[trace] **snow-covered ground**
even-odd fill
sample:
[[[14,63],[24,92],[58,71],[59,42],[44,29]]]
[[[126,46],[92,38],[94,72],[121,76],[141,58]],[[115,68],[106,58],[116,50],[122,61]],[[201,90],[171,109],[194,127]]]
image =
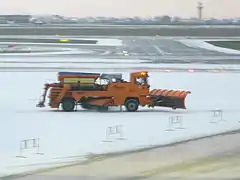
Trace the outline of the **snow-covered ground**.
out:
[[[95,44],[82,44],[84,43],[78,44],[72,44],[71,42],[67,43],[62,43],[64,44],[58,43],[47,43],[49,45],[53,45],[53,46],[57,45],[59,46],[63,45],[76,46],[82,45],[87,46],[105,46],[119,46],[123,45],[122,42],[122,40],[118,39],[101,38],[96,38],[92,39],[88,38],[67,38],[65,39],[72,40],[95,40],[98,42]],[[22,42],[0,42],[0,44],[18,44],[33,45],[42,44],[40,45],[45,45],[46,43],[34,43],[28,42],[30,43]],[[57,37],[57,36],[53,38],[46,38],[49,39],[64,39],[61,37]],[[27,39],[31,39],[33,39],[35,38],[29,37]],[[37,37],[37,39],[43,39],[38,37]]]
[[[13,45],[11,44],[20,45],[24,45],[29,46],[21,49],[9,49],[12,51],[16,51],[13,53],[7,53],[7,52],[0,54],[0,56],[8,56],[8,57],[12,56],[16,57],[17,56],[25,56],[34,55],[38,56],[45,55],[51,55],[72,54],[93,54],[94,52],[95,51],[87,50],[82,50],[75,48],[74,47],[83,45],[84,46],[121,46],[123,45],[122,40],[118,39],[101,38],[101,39],[96,38],[92,39],[88,38],[64,38],[56,36],[57,37],[46,38],[49,39],[54,39],[81,40],[95,40],[98,42],[95,44],[75,44],[77,43],[72,44],[71,42],[62,44],[60,43],[47,43],[48,45],[53,47],[46,47],[49,49],[47,49],[43,47],[36,47],[34,48],[30,46],[37,45],[46,45],[46,43],[41,43],[21,42],[0,42],[0,45]],[[24,39],[41,39],[43,38],[35,37],[24,37]],[[70,46],[73,48],[62,48],[61,45],[65,46],[66,45]],[[32,52],[31,53],[27,52],[20,52],[23,51],[27,51],[31,50]],[[54,46],[58,46],[59,47],[54,47]]]
[[[75,159],[74,156],[79,156],[77,159],[89,153],[100,153],[114,151],[128,150],[156,144],[164,144],[180,140],[217,133],[229,130],[240,128],[239,118],[240,112],[238,94],[240,90],[240,86],[238,82],[240,74],[218,73],[220,74],[208,73],[150,73],[150,80],[151,88],[160,88],[189,90],[193,93],[187,97],[186,102],[187,110],[174,110],[163,108],[157,108],[153,109],[143,108],[138,112],[133,113],[119,112],[118,108],[106,113],[92,112],[81,110],[71,113],[57,112],[48,108],[40,109],[35,107],[42,92],[43,84],[47,82],[55,81],[57,73],[50,73],[36,72],[32,73],[2,72],[0,75],[1,87],[0,92],[1,96],[0,111],[0,130],[1,134],[0,139],[0,156],[1,160],[0,167],[0,175],[4,175],[41,167],[38,163],[57,162],[62,162]],[[36,148],[32,148],[29,140],[27,145],[30,149],[21,151],[24,158],[15,157],[20,155],[20,141],[33,138],[40,138],[40,147],[39,152],[44,154],[39,155]],[[107,127],[119,128],[117,134],[106,136]],[[124,74],[125,79],[129,79],[129,74]],[[31,165],[19,168],[18,165]],[[119,137],[126,138],[120,140],[115,138]],[[105,139],[113,141],[111,142],[104,142]],[[34,166],[30,164],[38,164],[38,166]],[[69,159],[63,157],[74,157]],[[175,123],[169,123],[177,120]]]
[[[88,58],[70,57],[69,58],[63,57],[50,57],[46,58],[33,57],[35,58],[29,57],[23,57],[19,58],[13,57],[10,58],[8,57],[0,59],[0,63],[3,63],[7,65],[8,63],[11,64],[16,67],[22,67],[21,64],[30,64],[28,65],[35,64],[41,66],[42,63],[47,63],[45,64],[53,63],[57,65],[64,63],[64,64],[83,63],[107,63],[105,64],[116,63],[120,64],[123,63],[131,63],[137,65],[141,62],[149,62],[148,60],[144,60],[126,59],[110,59],[92,58]]]
[[[240,77],[239,73],[198,73],[193,69],[218,69],[222,70],[231,68],[237,70],[239,67],[235,65],[215,65],[217,66],[191,64],[185,65],[139,64],[139,61],[131,60],[111,60],[88,59],[91,63],[81,64],[77,65],[60,58],[56,59],[50,57],[45,65],[43,59],[31,59],[23,58],[17,63],[12,59],[2,59],[1,68],[20,67],[30,67],[59,68],[63,67],[74,68],[99,68],[96,72],[103,72],[104,68],[112,69],[117,68],[121,68],[126,70],[132,67],[143,68],[149,67],[150,68],[160,69],[165,68],[166,72],[173,72],[171,73],[164,73],[150,72],[150,79],[151,88],[172,89],[177,89],[188,90],[192,92],[186,99],[187,110],[173,110],[165,108],[157,108],[153,109],[141,108],[139,112],[132,113],[120,112],[118,108],[111,109],[112,111],[103,113],[80,110],[72,113],[58,112],[48,108],[40,109],[35,107],[42,92],[44,83],[48,82],[52,82],[56,80],[57,73],[37,72],[0,72],[0,79],[1,85],[0,92],[1,96],[0,111],[0,157],[1,161],[0,166],[0,176],[30,170],[41,167],[52,166],[50,163],[65,163],[76,160],[83,159],[85,155],[93,153],[99,153],[128,150],[152,145],[169,143],[190,138],[213,134],[235,129],[240,128],[240,123],[239,118],[240,112],[238,94],[240,90],[240,86],[238,82]],[[29,139],[39,140],[39,149],[32,146],[34,141]],[[178,73],[173,70],[175,68],[184,68],[186,72]],[[105,39],[105,45],[109,44],[113,45],[114,41],[108,42]],[[112,64],[100,64],[110,60]],[[113,134],[107,133],[110,127],[111,127]],[[126,80],[129,78],[129,74],[124,74]],[[25,144],[27,147],[20,152],[20,147],[24,148]],[[115,46],[120,45],[119,42],[115,42]],[[29,140],[24,144],[24,140]]]
[[[240,51],[232,49],[226,48],[215,46],[209,43],[205,42],[206,41],[210,41],[212,40],[196,39],[180,39],[182,40],[177,40],[180,42],[189,47],[194,48],[199,48],[206,49],[211,51],[215,51],[228,54],[233,54],[240,55]]]
[[[134,71],[146,70],[154,72],[164,72],[169,73],[182,72],[197,73],[195,72],[227,73],[231,72],[232,73],[240,72],[240,65],[225,65],[219,64],[215,65],[203,64],[159,64],[147,63],[147,61],[141,60],[117,59],[98,59],[94,58],[90,59],[85,59],[71,58],[69,62],[66,62],[66,58],[50,58],[46,59],[38,58],[13,59],[15,58],[9,59],[10,58],[0,61],[0,71],[40,71],[38,70],[45,71],[58,71],[60,68],[65,70],[70,69],[73,71],[85,70],[89,70],[99,71],[99,69],[109,72],[110,71],[119,71],[123,72]]]
[[[73,61],[73,63],[68,63],[63,60],[59,59],[56,59],[56,61],[51,61],[41,60],[40,58],[39,62],[36,58],[36,61],[29,62],[26,60],[22,60],[25,62],[21,62],[17,63],[13,59],[14,63],[13,64],[11,60],[9,61],[7,60],[0,64],[0,67],[21,67],[19,68],[28,67],[35,67],[35,68],[39,67],[52,68],[50,67],[63,68],[79,68],[77,69],[91,68],[95,69],[102,68],[110,68],[108,69],[115,68],[123,68],[121,69],[134,67],[137,68],[153,68],[158,69],[156,68],[162,69],[160,68],[171,69],[177,68],[182,69],[218,69],[222,70],[227,69],[240,69],[240,65],[225,65],[217,64],[219,65],[199,64],[174,64],[170,66],[168,64],[164,64],[142,63],[138,63],[141,62],[146,62],[143,60],[138,60],[116,59],[112,59],[108,60],[104,59],[93,59],[83,60],[79,59],[79,61]]]
[[[24,57],[31,55],[39,56],[43,55],[61,55],[68,54],[66,55],[83,54],[90,54],[90,55],[94,53],[93,51],[87,50],[70,49],[70,48],[54,50],[46,50],[39,48],[40,49],[30,50],[32,49],[27,50],[23,50],[23,52],[18,51],[13,52],[15,53],[9,52],[9,53],[7,52],[0,54],[1,57],[5,56],[9,57],[14,56],[12,57],[26,56]],[[25,51],[32,51],[30,52],[24,52]],[[50,51],[51,52],[47,52],[49,51]]]

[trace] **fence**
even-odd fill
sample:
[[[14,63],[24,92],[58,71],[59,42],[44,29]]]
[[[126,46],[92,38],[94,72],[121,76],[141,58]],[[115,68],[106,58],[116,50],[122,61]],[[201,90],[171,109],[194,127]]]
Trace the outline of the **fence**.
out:
[[[216,123],[220,122],[225,121],[223,117],[223,110],[219,109],[214,110],[211,112],[213,112],[212,116],[210,120],[210,123]]]
[[[110,126],[106,128],[106,139],[102,141],[105,142],[113,142],[113,140],[127,140],[122,136],[124,136],[123,133],[123,126],[121,125],[118,125],[114,126]]]
[[[174,131],[178,129],[185,129],[183,126],[183,117],[181,116],[170,116],[168,122],[168,129],[167,127],[166,131]]]
[[[40,150],[40,138],[32,138],[34,139],[29,139],[21,140],[20,142],[19,151],[19,155],[15,157],[24,158],[25,158],[27,157],[23,155],[25,151],[32,150],[33,150],[33,154],[42,155],[44,155],[44,153],[41,153]]]
[[[152,125],[151,122],[153,121],[144,121],[145,125],[141,126],[143,129],[135,133],[127,134],[126,136],[126,128],[130,128],[127,131],[134,131],[137,126],[137,124],[135,128],[132,126],[128,127],[128,123],[121,125],[117,125],[109,126],[105,127],[100,136],[106,136],[99,139],[96,136],[98,142],[119,142],[119,140],[131,140],[134,135],[134,140],[137,135],[141,141],[146,141],[145,137],[158,138],[160,144],[164,137],[159,137],[159,131],[171,131],[176,134],[177,133],[179,137],[185,137],[187,133],[189,136],[193,135],[197,135],[202,132],[207,133],[219,133],[218,125],[220,129],[225,129],[225,124],[230,123],[228,129],[238,127],[240,122],[237,116],[234,120],[227,112],[221,109],[214,109],[216,110],[206,111],[203,114],[200,110],[195,116],[195,112],[186,113],[182,114],[172,114],[171,116],[162,114],[162,119],[156,124]],[[20,141],[19,154],[17,157],[27,158],[25,157],[29,154],[30,149],[32,154],[44,155],[40,151],[40,138],[34,138],[32,139],[27,139]],[[157,132],[151,132],[151,128],[155,131]],[[147,145],[148,142],[143,142]],[[211,129],[212,125],[215,127]],[[81,148],[80,146],[76,148]],[[157,125],[157,131],[155,126],[156,127]],[[219,123],[224,122],[226,123]]]

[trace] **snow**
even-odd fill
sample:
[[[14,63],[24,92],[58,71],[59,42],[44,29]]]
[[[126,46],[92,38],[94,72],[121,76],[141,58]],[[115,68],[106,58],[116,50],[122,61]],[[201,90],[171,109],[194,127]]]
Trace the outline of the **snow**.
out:
[[[149,61],[141,60],[119,59],[102,59],[90,58],[86,59],[72,58],[67,63],[65,58],[48,58],[48,60],[39,58],[33,58],[35,59],[30,58],[20,59],[9,58],[0,61],[0,65],[1,71],[8,71],[8,68],[14,68],[19,71],[19,67],[24,68],[29,71],[33,71],[41,69],[50,70],[64,69],[68,68],[74,70],[74,71],[83,69],[87,70],[89,69],[93,70],[103,69],[106,71],[110,71],[117,70],[123,72],[134,70],[146,70],[158,72],[174,73],[177,72],[187,72],[194,73],[198,72],[225,73],[231,71],[232,73],[240,71],[240,65],[225,65],[219,64],[215,65],[203,64],[160,64],[146,63]]]
[[[42,63],[48,63],[46,64],[52,63],[56,64],[58,67],[58,65],[64,63],[64,64],[83,63],[81,62],[90,63],[119,63],[117,64],[124,63],[131,63],[137,65],[137,63],[144,62],[150,62],[146,60],[122,59],[109,59],[91,58],[86,58],[72,57],[66,60],[66,57],[48,57],[42,58],[37,57],[31,58],[33,57],[27,58],[29,57],[23,57],[19,58],[13,57],[10,58],[8,57],[0,59],[0,63],[3,63],[7,65],[9,64],[7,63],[11,64],[16,67],[22,67],[21,63],[22,64],[25,66],[24,64],[31,64],[35,63],[38,67]],[[58,63],[60,64],[57,64]]]
[[[48,45],[57,46],[55,45],[59,46],[58,48],[54,47],[48,47],[48,51],[52,49],[53,52],[40,52],[24,53],[18,52],[20,53],[8,53],[0,54],[0,56],[5,56],[9,57],[14,56],[20,56],[39,55],[52,55],[71,54],[93,54],[94,52],[95,51],[87,50],[81,50],[74,48],[61,48],[59,47],[67,45],[72,47],[77,46],[79,46],[78,47],[82,45],[87,46],[121,46],[123,45],[122,40],[118,39],[100,39],[94,38],[96,39],[82,38],[71,38],[69,39],[80,40],[97,40],[97,43],[95,44],[81,44],[63,43],[64,44],[58,43],[48,43]],[[38,43],[14,42],[14,44],[34,45],[46,45],[46,43]],[[38,48],[34,48],[35,51],[45,51],[43,50],[47,48],[39,47]],[[0,46],[2,44],[6,45],[7,44],[13,45],[13,42],[0,42]],[[50,39],[59,39],[59,37],[54,37],[56,38],[47,38]]]
[[[50,57],[47,61],[42,58],[12,58],[2,59],[0,67],[7,68],[14,67],[31,68],[69,68],[76,69],[99,68],[94,72],[101,72],[107,68],[112,70],[116,68],[126,71],[132,68],[153,68],[157,71],[172,72],[170,73],[163,73],[151,72],[150,77],[151,89],[158,88],[190,90],[193,93],[187,97],[186,102],[187,110],[173,110],[165,108],[157,108],[153,109],[141,108],[139,112],[133,113],[119,112],[119,108],[114,108],[109,112],[103,113],[80,110],[72,113],[58,112],[48,108],[40,109],[35,107],[42,92],[43,84],[47,82],[52,82],[56,80],[57,71],[53,73],[39,72],[1,72],[0,77],[1,83],[0,126],[1,135],[0,140],[1,145],[0,154],[1,161],[0,166],[0,176],[32,170],[40,168],[61,165],[74,162],[78,160],[84,160],[87,155],[93,153],[100,153],[129,150],[140,148],[153,145],[165,144],[195,137],[213,134],[235,129],[240,128],[240,123],[237,119],[239,115],[238,100],[235,100],[240,89],[238,84],[239,74],[226,73],[207,73],[215,69],[219,70],[234,69],[240,68],[236,65],[207,65],[191,64],[187,65],[179,64],[170,65],[162,64],[144,64],[138,63],[147,61],[119,59],[86,59],[73,58],[67,63],[65,58],[58,58]],[[32,148],[24,149],[22,154],[26,158],[19,158],[21,140],[40,138],[40,154],[36,154],[37,148]],[[121,45],[121,40],[111,39],[100,39],[98,45],[112,45],[116,46]],[[107,136],[106,132],[109,127],[115,128],[119,127],[123,128],[116,134]],[[204,69],[206,73],[197,73],[195,69]],[[126,80],[129,78],[129,74],[124,74]],[[73,51],[73,53],[78,53],[81,51]],[[192,47],[191,43],[187,44]],[[183,73],[176,73],[180,71]],[[117,139],[119,137],[124,139]]]
[[[23,53],[4,53],[0,54],[0,56],[6,56],[8,57],[13,56],[17,57],[16,56],[20,57],[19,56],[39,55],[37,56],[44,55],[59,55],[68,54],[66,55],[70,54],[68,55],[79,54],[91,54],[95,53],[93,51],[89,51],[77,50],[72,49],[72,50],[59,51],[47,52],[35,52],[27,53],[29,52]]]
[[[96,38],[92,39],[88,38],[70,38],[68,39],[75,40],[97,40],[97,43],[95,44],[86,44],[80,43],[82,44],[63,43],[64,44],[56,43],[47,43],[48,45],[52,45],[55,46],[55,45],[59,46],[63,45],[74,46],[84,45],[85,46],[122,46],[122,40],[118,39],[111,39],[107,38],[101,39]],[[0,44],[16,44],[33,45],[45,45],[47,44],[45,43],[34,43],[28,42],[30,43],[22,42],[0,42]],[[49,39],[59,39],[62,37],[57,37],[56,35],[56,38],[46,38]],[[28,37],[28,38],[33,39],[32,37]],[[40,39],[39,37],[38,39]]]
[[[118,39],[107,39],[103,38],[105,39],[94,39],[92,40],[97,40],[97,42],[98,40],[97,45],[108,46],[122,46],[123,45],[122,40]]]
[[[92,112],[81,110],[72,113],[58,112],[48,108],[39,109],[35,107],[41,94],[44,83],[56,80],[57,72],[53,73],[39,72],[27,72],[23,73],[15,72],[0,72],[1,87],[0,91],[1,97],[0,112],[1,116],[0,121],[0,130],[1,134],[0,139],[1,144],[0,155],[1,159],[0,168],[0,176],[25,171],[36,168],[51,166],[50,162],[54,163],[59,162],[65,163],[79,159],[83,159],[84,155],[91,153],[98,153],[128,150],[152,145],[168,143],[200,136],[208,135],[230,130],[240,128],[240,124],[238,121],[240,111],[237,96],[240,90],[240,86],[238,82],[240,74],[222,73],[215,74],[205,73],[150,73],[150,79],[151,89],[157,88],[176,89],[188,90],[192,92],[186,99],[187,110],[173,110],[165,108],[157,108],[153,109],[141,108],[139,112],[132,113],[124,112],[119,112],[118,107],[107,113]],[[27,158],[18,158],[20,141],[33,138],[40,138],[40,151],[43,155],[34,154],[37,149],[30,149],[22,153]],[[106,138],[106,129],[109,127],[119,127],[122,126],[122,134],[125,140],[119,140],[115,139],[119,134],[109,136],[113,142],[103,142]],[[175,129],[179,124],[169,125],[170,119],[175,119],[182,118],[182,129]],[[220,109],[223,113],[222,116],[213,117],[213,111]],[[129,74],[124,74],[125,79],[129,79]],[[174,128],[174,131],[168,131],[169,128]],[[20,165],[30,165],[22,167]],[[39,164],[34,166],[30,164]],[[65,157],[73,157],[68,159]]]
[[[240,51],[232,49],[219,47],[208,43],[203,40],[193,39],[184,39],[180,40],[177,40],[180,42],[189,47],[196,48],[201,48],[206,49],[211,51],[215,51],[228,54],[235,54],[240,55]]]

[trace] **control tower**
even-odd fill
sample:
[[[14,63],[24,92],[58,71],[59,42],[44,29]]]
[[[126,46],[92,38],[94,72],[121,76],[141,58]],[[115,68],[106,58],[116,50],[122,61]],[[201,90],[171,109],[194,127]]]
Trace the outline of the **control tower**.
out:
[[[204,7],[203,6],[202,2],[198,2],[197,11],[198,9],[198,19],[201,20],[202,20],[202,11]]]

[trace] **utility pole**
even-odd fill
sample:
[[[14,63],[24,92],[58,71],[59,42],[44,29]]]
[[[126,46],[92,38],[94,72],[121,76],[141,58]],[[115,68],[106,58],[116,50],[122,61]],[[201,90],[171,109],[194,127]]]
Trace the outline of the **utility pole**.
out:
[[[204,7],[203,6],[202,2],[198,2],[197,11],[198,9],[198,19],[201,20],[202,20],[202,11]]]

